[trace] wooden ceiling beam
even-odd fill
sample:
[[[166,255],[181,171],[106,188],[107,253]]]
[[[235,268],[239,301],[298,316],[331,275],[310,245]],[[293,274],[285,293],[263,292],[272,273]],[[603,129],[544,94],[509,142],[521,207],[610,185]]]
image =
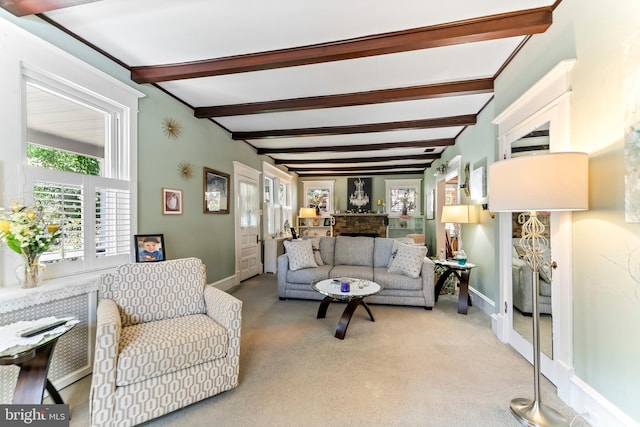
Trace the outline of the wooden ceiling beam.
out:
[[[307,153],[330,152],[347,152],[370,151],[375,151],[402,148],[427,148],[447,146],[452,146],[456,143],[454,138],[442,139],[385,143],[354,145],[326,146],[313,146],[278,148],[256,148],[257,154],[261,155],[265,155],[287,153]]]
[[[369,163],[408,160],[432,160],[440,158],[440,154],[426,154],[417,156],[413,155],[394,156],[372,157],[357,157],[329,159],[274,159],[275,164],[289,165],[304,164],[319,164],[323,163],[342,164]]]
[[[381,170],[394,169],[399,167],[414,168],[425,168],[430,166],[432,162],[420,162],[418,163],[410,163],[401,165],[381,166],[383,165],[370,167],[371,166],[343,166],[322,168],[302,167],[291,167],[287,166],[287,170],[295,172],[309,172],[326,170],[337,171],[349,171],[358,172],[372,170]]]
[[[296,172],[301,176],[307,177],[334,176],[343,176],[364,175],[369,176],[392,175],[419,175],[421,176],[424,172],[424,167],[417,170],[410,170],[406,171],[402,170],[388,170],[383,168],[379,169],[371,168],[361,174],[355,173],[356,171],[338,171]]]
[[[250,131],[232,132],[232,139],[237,140],[247,140],[309,136],[335,135],[365,133],[380,132],[407,129],[424,129],[444,127],[471,126],[475,124],[478,116],[474,114],[429,119],[354,125],[308,128],[287,129],[256,131]]]
[[[19,17],[47,12],[63,8],[95,2],[101,0],[0,0],[0,7]]]
[[[194,108],[194,117],[201,118],[219,117],[254,114],[268,113],[353,106],[424,99],[431,99],[440,97],[492,93],[494,89],[494,78],[489,78],[469,80],[381,90],[311,97],[289,99],[250,103],[203,107]]]
[[[475,18],[438,25],[385,33],[306,46],[182,63],[131,67],[131,79],[138,83],[151,83],[264,70],[359,58],[482,41],[534,34],[544,32],[552,23],[552,7],[539,8]]]

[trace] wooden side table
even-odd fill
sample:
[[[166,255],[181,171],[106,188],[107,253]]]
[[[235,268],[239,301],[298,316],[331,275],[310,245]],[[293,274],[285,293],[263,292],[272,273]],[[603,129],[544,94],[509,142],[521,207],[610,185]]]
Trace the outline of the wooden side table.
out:
[[[63,331],[45,335],[37,344],[14,347],[0,353],[0,365],[16,365],[20,367],[12,404],[42,404],[45,387],[56,404],[64,404],[63,399],[47,377],[52,354],[58,339],[74,327],[76,323],[65,325]]]
[[[459,279],[459,284],[458,313],[466,315],[468,311],[468,306],[472,306],[472,302],[469,293],[469,278],[471,270],[476,265],[471,263],[460,264],[456,261],[450,261],[434,260],[435,264],[447,268],[440,276],[435,287],[435,302],[437,302],[441,290],[448,277],[453,274]]]

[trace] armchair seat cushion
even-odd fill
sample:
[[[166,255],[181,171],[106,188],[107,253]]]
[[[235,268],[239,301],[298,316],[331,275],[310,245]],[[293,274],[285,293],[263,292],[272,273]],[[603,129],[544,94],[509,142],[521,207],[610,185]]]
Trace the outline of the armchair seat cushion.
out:
[[[121,338],[116,372],[116,386],[121,387],[191,367],[209,361],[226,357],[229,349],[228,331],[208,316],[203,314],[198,314],[138,324],[122,328]]]

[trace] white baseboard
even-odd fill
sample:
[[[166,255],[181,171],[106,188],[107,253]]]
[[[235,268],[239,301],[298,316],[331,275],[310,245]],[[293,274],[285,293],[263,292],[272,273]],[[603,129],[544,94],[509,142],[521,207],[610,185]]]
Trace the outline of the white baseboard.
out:
[[[490,316],[495,313],[495,305],[494,301],[478,291],[478,290],[471,286],[469,286],[469,291],[471,295],[473,305],[481,310]]]
[[[559,373],[558,386],[559,396],[564,401],[593,427],[640,427],[640,424],[610,402],[574,374],[573,370],[567,369]],[[471,287],[473,305],[491,317],[493,333],[503,342],[504,331],[500,332],[504,326],[503,313],[495,313],[495,303],[477,290]]]
[[[592,427],[640,427],[640,424],[625,413],[598,393],[581,379],[574,375],[571,379],[571,401],[567,403],[587,421]]]
[[[210,284],[211,285],[217,288],[226,292],[228,291],[237,285],[236,280],[236,275],[232,275]]]

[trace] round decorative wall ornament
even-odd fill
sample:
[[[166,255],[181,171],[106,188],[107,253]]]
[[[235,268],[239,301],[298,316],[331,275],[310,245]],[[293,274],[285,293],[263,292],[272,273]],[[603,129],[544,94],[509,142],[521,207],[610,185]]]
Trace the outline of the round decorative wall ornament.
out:
[[[186,161],[181,161],[178,165],[177,169],[181,178],[185,180],[189,180],[193,175],[193,166],[190,162]]]
[[[181,136],[182,129],[180,124],[173,118],[165,117],[162,124],[164,134],[170,139],[176,139]]]

